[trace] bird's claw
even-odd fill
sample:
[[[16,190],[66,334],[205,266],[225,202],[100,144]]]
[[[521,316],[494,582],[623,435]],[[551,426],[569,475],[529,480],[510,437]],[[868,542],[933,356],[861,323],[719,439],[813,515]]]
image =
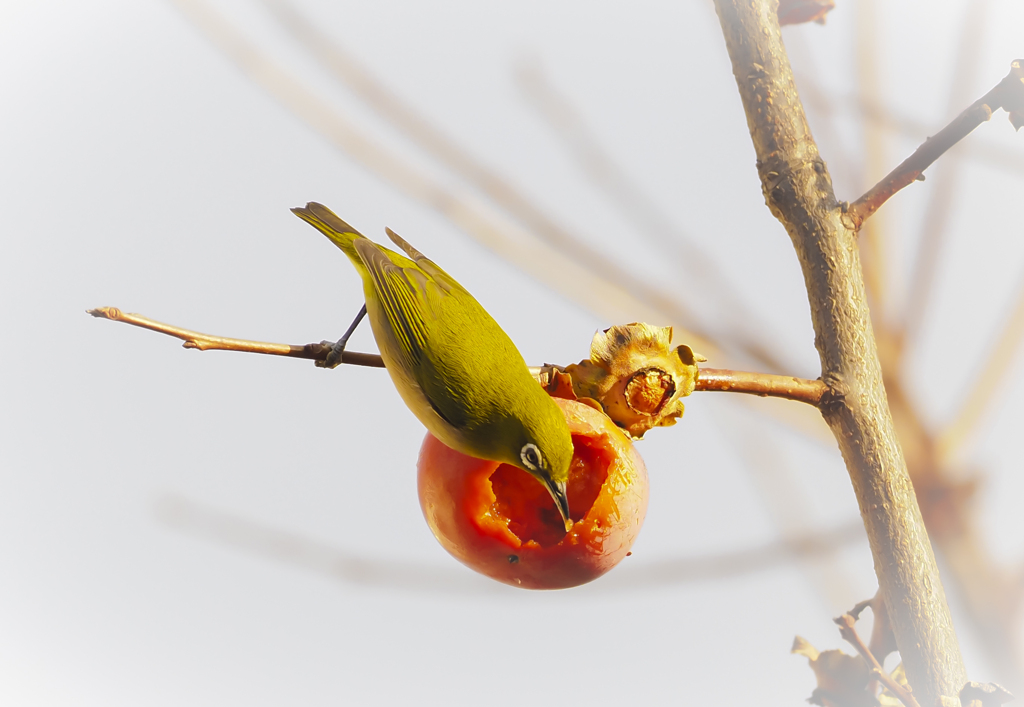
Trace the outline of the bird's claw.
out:
[[[315,361],[315,365],[322,368],[329,369],[335,368],[342,363],[343,355],[348,337],[344,337],[336,342],[324,340],[320,342],[322,346],[329,349],[328,355],[323,359]]]
[[[321,345],[325,347],[329,347],[330,351],[325,359],[316,361],[315,366],[332,370],[343,362],[343,353],[349,339],[352,335],[361,321],[366,315],[366,306],[364,304],[347,330],[341,338],[336,342],[322,341]]]

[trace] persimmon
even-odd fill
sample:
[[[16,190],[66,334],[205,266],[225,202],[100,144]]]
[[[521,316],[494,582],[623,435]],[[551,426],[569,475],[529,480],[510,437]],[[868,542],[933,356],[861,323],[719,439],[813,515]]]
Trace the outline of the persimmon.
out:
[[[627,556],[645,518],[649,489],[646,467],[627,436],[604,414],[582,402],[555,399],[564,413],[572,435],[574,455],[567,488],[572,528],[567,532],[553,500],[541,484],[523,470],[510,465],[476,459],[451,449],[428,433],[421,448],[418,464],[419,499],[428,525],[444,548],[463,564],[494,579],[515,586],[536,589],[558,589],[581,585],[602,575]]]

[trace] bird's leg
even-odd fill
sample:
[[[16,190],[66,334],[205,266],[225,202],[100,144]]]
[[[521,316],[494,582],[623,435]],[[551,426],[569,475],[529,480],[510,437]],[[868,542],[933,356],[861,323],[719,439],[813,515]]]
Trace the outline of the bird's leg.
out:
[[[355,318],[341,338],[336,342],[324,341],[320,343],[325,346],[330,346],[331,350],[327,357],[322,361],[317,361],[315,366],[331,369],[336,367],[342,363],[342,356],[349,339],[367,313],[365,302]]]

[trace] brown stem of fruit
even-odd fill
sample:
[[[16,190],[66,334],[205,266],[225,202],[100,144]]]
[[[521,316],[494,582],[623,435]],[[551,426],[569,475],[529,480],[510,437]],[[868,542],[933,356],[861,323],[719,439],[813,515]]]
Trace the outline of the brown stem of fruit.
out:
[[[709,368],[700,368],[694,391],[719,391],[752,394],[763,397],[777,397],[809,404],[816,407],[821,405],[828,389],[820,379],[812,380],[780,375]]]

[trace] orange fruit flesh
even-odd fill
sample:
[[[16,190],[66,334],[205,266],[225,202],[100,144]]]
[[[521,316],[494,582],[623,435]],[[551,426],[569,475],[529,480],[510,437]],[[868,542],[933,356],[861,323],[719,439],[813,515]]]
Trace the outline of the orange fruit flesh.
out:
[[[490,508],[492,514],[507,521],[507,527],[524,545],[531,544],[547,547],[557,545],[567,534],[560,514],[551,496],[540,482],[522,469],[503,463],[491,474],[489,479],[495,499]],[[567,494],[571,519],[575,522],[581,521],[594,505],[608,476],[608,470],[612,460],[610,451],[598,444],[599,439],[573,434],[574,453],[567,484]]]

